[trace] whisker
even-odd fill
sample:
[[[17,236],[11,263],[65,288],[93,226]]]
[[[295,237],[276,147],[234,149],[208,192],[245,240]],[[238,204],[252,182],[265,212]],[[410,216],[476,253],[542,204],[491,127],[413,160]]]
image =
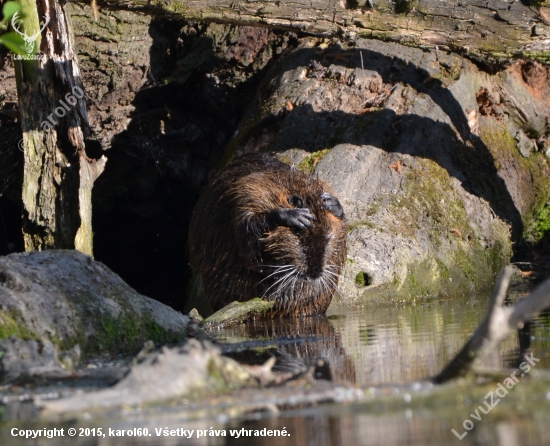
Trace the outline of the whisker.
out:
[[[292,280],[293,279],[292,274],[297,273],[297,271],[295,271],[289,276],[287,275],[288,278],[280,284],[277,290],[276,294],[281,294],[285,287],[289,286],[288,285]]]
[[[318,288],[320,283],[322,289],[320,291],[319,289],[319,294],[324,294],[323,291],[326,290],[326,285],[323,276],[321,276],[319,281]]]
[[[324,271],[324,272],[331,275],[332,276],[336,277],[339,280],[345,281],[352,285],[356,284],[355,283],[354,281],[348,278],[343,275],[334,273],[334,272],[327,270]],[[330,265],[328,265],[324,267],[326,268]]]
[[[264,297],[269,291],[272,288],[282,281],[288,277],[288,276],[293,274],[293,273],[292,269],[291,271],[286,274],[286,275],[279,279],[275,282],[264,292],[262,297]]]
[[[263,282],[269,278],[275,275],[283,273],[288,271],[293,268],[291,267],[293,266],[290,266],[286,267],[282,267],[264,278],[259,282],[257,283],[259,284]]]
[[[279,268],[286,267],[294,267],[294,265],[293,264],[283,265],[268,265],[262,264],[257,266],[262,267]]]
[[[333,291],[333,293],[336,293],[340,299],[342,297],[341,293],[338,287],[336,282],[335,282],[333,278],[329,277],[327,277],[327,281],[328,279],[332,285]]]
[[[298,279],[298,275],[296,274],[293,279],[291,291],[292,291],[292,302],[296,302],[295,295],[295,293],[296,283]]]
[[[327,270],[323,272],[325,272],[325,273],[338,277],[340,277],[340,275],[329,270]]]

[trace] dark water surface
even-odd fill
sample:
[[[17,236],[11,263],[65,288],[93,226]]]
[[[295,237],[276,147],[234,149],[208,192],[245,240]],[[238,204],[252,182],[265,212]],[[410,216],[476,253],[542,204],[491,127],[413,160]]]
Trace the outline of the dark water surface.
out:
[[[435,387],[425,379],[437,374],[464,344],[483,318],[488,306],[489,296],[475,296],[353,309],[332,307],[326,317],[252,323],[217,331],[216,336],[226,354],[245,362],[260,364],[273,355],[277,358],[276,368],[281,371],[313,370],[318,377],[353,383],[365,392],[366,398],[360,403],[323,404],[312,407],[277,407],[234,418],[229,411],[193,418],[183,407],[159,408],[158,413],[133,411],[107,419],[91,419],[54,426],[75,429],[101,427],[107,435],[110,429],[148,428],[147,436],[122,438],[111,436],[24,440],[11,437],[9,429],[17,427],[18,411],[25,411],[25,405],[0,408],[4,413],[0,426],[0,444],[165,445],[238,445],[248,446],[309,445],[313,446],[336,445],[496,445],[509,446],[550,444],[550,387],[547,381],[526,378],[508,392],[494,408],[486,414],[475,410],[504,378],[494,380],[484,385],[455,385]],[[483,365],[491,369],[517,367],[521,343],[538,360],[532,372],[550,370],[550,315],[544,314],[521,333],[510,337],[488,357]],[[165,430],[194,430],[192,437],[157,435],[155,428]],[[288,436],[261,436],[262,430],[284,431]],[[472,430],[466,431],[462,424],[472,413],[481,418],[465,425]],[[55,427],[32,422],[30,428]],[[324,358],[324,366],[313,369],[319,358]],[[210,436],[216,430],[226,432],[226,436]],[[451,429],[461,435],[467,433],[460,441]],[[196,432],[200,429],[204,434],[199,439]]]

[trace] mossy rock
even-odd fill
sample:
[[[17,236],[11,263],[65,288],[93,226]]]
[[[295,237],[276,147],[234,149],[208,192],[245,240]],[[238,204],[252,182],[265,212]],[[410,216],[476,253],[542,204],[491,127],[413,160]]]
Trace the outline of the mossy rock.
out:
[[[145,341],[150,340],[160,344],[177,342],[186,338],[188,318],[164,305],[137,293],[104,265],[77,251],[60,250],[14,254],[0,258],[0,340],[14,336],[22,340],[34,340],[53,343],[59,353],[70,351],[80,351],[85,358],[101,355],[115,355],[134,351],[142,346]]]

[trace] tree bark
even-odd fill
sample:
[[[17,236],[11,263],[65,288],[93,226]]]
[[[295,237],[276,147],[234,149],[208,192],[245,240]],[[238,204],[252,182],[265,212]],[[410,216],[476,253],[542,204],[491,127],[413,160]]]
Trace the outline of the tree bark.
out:
[[[43,52],[37,55],[39,60],[17,60],[15,67],[24,146],[23,213],[23,232],[26,251],[54,248],[76,249],[92,255],[91,208],[91,190],[94,181],[101,172],[106,160],[88,160],[85,151],[84,139],[88,132],[88,121],[82,83],[69,26],[69,21],[63,6],[55,0],[44,0],[39,3],[38,11],[34,0],[22,1],[26,29],[19,29],[28,35],[34,35],[39,29],[39,21],[48,23],[41,36],[39,33],[34,45]]]
[[[242,1],[228,0],[163,0],[152,2],[145,0],[98,0],[100,6],[116,9],[127,9],[155,13],[172,13],[192,20],[253,25],[260,25],[303,32],[315,35],[356,35],[360,37],[390,40],[418,47],[447,49],[464,53],[470,57],[490,61],[506,60],[512,57],[527,57],[550,63],[550,8],[527,6],[521,2],[507,2],[503,0],[400,0],[392,1],[372,0],[318,0],[287,3],[279,0]]]

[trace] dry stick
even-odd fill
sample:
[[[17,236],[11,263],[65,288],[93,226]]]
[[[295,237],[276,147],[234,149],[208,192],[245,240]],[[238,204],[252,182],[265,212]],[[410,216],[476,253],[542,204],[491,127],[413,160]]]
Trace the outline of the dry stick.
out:
[[[528,296],[516,302],[513,306],[507,307],[502,306],[513,270],[511,266],[507,266],[501,273],[493,294],[488,313],[485,319],[477,329],[467,343],[449,364],[445,367],[441,373],[434,378],[434,383],[442,383],[464,375],[471,369],[475,360],[482,357],[485,353],[492,350],[513,331],[523,327],[523,324],[534,317],[539,313],[550,306],[550,279],[543,282]]]
[[[362,76],[362,93],[364,104],[361,105],[361,107],[365,106],[368,101],[369,100],[365,100],[365,83],[364,66],[363,55],[361,50],[360,53],[361,64]]]

